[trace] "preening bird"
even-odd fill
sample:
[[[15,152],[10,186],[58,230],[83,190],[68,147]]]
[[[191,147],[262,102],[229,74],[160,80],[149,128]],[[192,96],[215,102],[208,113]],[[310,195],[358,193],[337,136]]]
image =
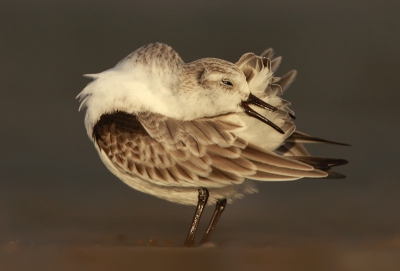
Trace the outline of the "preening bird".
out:
[[[310,156],[303,143],[321,143],[342,144],[313,137],[296,130],[293,111],[289,109],[290,103],[280,97],[295,78],[297,71],[292,71],[281,77],[273,77],[281,61],[281,57],[273,58],[272,48],[258,56],[252,53],[244,54],[236,64],[218,58],[204,58],[186,64],[170,46],[160,43],[153,43],[139,48],[120,61],[115,67],[100,73],[87,75],[94,80],[77,96],[81,103],[79,109],[86,108],[85,125],[89,138],[93,141],[101,159],[110,171],[129,186],[139,191],[173,202],[188,205],[198,205],[185,244],[192,247],[195,243],[195,234],[205,204],[216,204],[216,209],[201,243],[208,242],[226,203],[257,191],[254,181],[285,181],[306,178],[341,178],[345,176],[331,171],[332,167],[345,164],[346,160]]]

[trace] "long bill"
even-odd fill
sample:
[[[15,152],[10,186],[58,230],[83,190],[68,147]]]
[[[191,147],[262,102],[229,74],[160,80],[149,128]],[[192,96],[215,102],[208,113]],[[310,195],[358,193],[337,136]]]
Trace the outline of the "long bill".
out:
[[[260,114],[258,113],[249,106],[249,104],[253,104],[260,107],[273,112],[277,111],[277,108],[265,102],[258,98],[254,95],[250,93],[249,97],[246,101],[242,101],[240,105],[244,109],[245,113],[267,124],[273,128],[277,131],[282,134],[285,134],[283,130],[275,124]]]

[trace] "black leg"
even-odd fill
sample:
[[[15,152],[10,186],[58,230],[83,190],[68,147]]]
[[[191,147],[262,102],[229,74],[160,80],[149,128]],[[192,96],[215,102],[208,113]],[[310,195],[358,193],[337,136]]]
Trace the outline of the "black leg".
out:
[[[205,188],[199,188],[198,191],[198,203],[189,232],[187,237],[184,243],[185,246],[194,246],[195,240],[195,236],[198,225],[205,206],[207,202],[209,195],[209,191]]]
[[[219,219],[221,215],[225,208],[227,201],[226,199],[221,199],[223,200],[218,200],[217,203],[216,208],[210,222],[208,227],[200,243],[201,244],[208,243]]]

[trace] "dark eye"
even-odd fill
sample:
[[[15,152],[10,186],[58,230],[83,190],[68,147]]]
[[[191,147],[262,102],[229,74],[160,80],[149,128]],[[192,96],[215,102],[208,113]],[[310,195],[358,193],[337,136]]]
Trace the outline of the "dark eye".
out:
[[[226,79],[224,79],[223,78],[222,83],[228,86],[233,86],[232,82]]]

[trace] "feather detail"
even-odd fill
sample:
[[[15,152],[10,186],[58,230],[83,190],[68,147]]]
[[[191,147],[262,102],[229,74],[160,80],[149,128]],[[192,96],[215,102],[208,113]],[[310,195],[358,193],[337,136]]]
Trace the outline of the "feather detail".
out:
[[[286,181],[304,178],[344,178],[342,174],[331,171],[332,167],[346,164],[347,160],[311,156],[303,144],[310,143],[345,144],[310,136],[296,130],[293,120],[294,115],[289,102],[280,97],[294,80],[297,72],[293,70],[280,77],[273,77],[282,62],[282,57],[275,57],[271,47],[258,56],[253,53],[245,53],[236,64],[219,59],[207,58],[185,63],[170,46],[158,42],[141,47],[118,63],[116,67],[98,74],[86,75],[94,80],[77,97],[81,102],[79,110],[86,106],[85,126],[96,147],[103,162],[116,176],[135,189],[165,199],[184,204],[197,204],[197,188],[208,187],[212,201],[225,198],[229,201],[257,191],[248,179],[260,181]],[[269,122],[274,124],[274,129],[264,123]]]

